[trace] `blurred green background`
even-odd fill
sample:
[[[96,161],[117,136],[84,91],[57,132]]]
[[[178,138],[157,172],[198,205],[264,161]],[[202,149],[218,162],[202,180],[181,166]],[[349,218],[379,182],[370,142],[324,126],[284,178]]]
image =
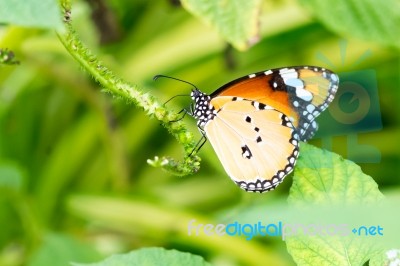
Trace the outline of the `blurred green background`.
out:
[[[284,243],[278,238],[258,238],[248,242],[243,238],[210,239],[186,235],[189,219],[217,223],[254,204],[263,204],[286,199],[292,180],[291,176],[273,192],[261,195],[246,193],[238,188],[225,173],[210,145],[206,144],[199,153],[202,159],[201,170],[195,175],[184,177],[173,176],[146,163],[149,158],[166,155],[178,158],[182,157],[182,148],[155,119],[150,119],[133,105],[100,92],[99,86],[66,51],[53,31],[2,25],[0,29],[0,48],[10,48],[22,64],[0,67],[0,265],[65,265],[65,261],[92,262],[113,254],[149,246],[160,246],[199,254],[216,265],[265,265],[254,257],[263,255],[274,265],[294,265]],[[374,178],[383,193],[398,193],[400,162],[400,77],[399,43],[390,44],[364,40],[350,34],[339,34],[327,28],[310,9],[296,1],[264,1],[262,7],[259,42],[246,51],[238,51],[226,43],[216,32],[185,11],[177,1],[120,1],[116,0],[98,1],[89,0],[73,2],[72,24],[82,40],[116,75],[140,86],[163,102],[178,94],[188,94],[190,86],[169,80],[151,81],[155,74],[165,74],[192,82],[205,92],[210,93],[225,83],[244,75],[273,68],[296,65],[316,65],[328,68],[338,73],[364,73],[371,70],[375,77],[367,87],[372,88],[371,111],[368,115],[372,127],[337,124],[343,128],[352,127],[351,132],[324,130],[329,114],[320,117],[320,135],[311,143],[331,150],[357,162],[364,172]],[[338,105],[342,111],[351,113],[365,100],[361,97],[355,100],[345,96]],[[167,105],[179,112],[190,103],[190,98],[178,97]],[[188,116],[184,121],[199,139],[195,121]],[[341,13],[335,13],[337,20],[341,20]]]

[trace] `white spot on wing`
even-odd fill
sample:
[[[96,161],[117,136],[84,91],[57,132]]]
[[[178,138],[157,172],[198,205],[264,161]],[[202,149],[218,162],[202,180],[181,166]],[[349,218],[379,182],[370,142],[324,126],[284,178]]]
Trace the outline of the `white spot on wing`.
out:
[[[305,101],[311,101],[313,97],[311,92],[302,88],[296,88],[296,96],[300,98]]]
[[[267,75],[274,73],[270,70],[267,71],[265,71],[264,74]]]
[[[256,74],[252,74],[248,75],[249,78],[253,78],[256,77]]]
[[[286,85],[296,88],[304,88],[304,84],[303,83],[300,79],[296,78],[292,78],[288,79],[285,79],[284,81]]]
[[[293,69],[283,68],[285,69],[281,69],[279,73],[280,73],[281,76],[284,80],[286,84],[286,80],[291,79],[296,79],[298,78],[298,74],[296,70],[292,68]]]
[[[307,110],[310,114],[311,113],[314,111],[315,107],[314,105],[310,104],[307,106]]]

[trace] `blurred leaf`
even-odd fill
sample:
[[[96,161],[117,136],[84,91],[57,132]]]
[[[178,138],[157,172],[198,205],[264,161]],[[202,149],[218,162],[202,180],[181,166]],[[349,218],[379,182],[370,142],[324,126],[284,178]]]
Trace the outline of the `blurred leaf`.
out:
[[[323,23],[330,29],[338,33],[348,36],[355,36],[366,40],[379,42],[387,45],[400,47],[400,39],[397,37],[400,36],[400,2],[396,0],[379,1],[369,0],[343,0],[335,1],[313,0],[301,0],[300,2],[306,7]]]
[[[15,241],[13,241],[16,237],[20,237],[22,233],[21,226],[20,218],[16,212],[15,207],[15,203],[9,198],[3,197],[4,193],[0,189],[0,223],[1,227],[0,242],[0,254],[6,250],[1,250],[11,243],[15,245]],[[0,265],[3,265],[1,259],[0,260]]]
[[[236,48],[240,50],[244,50],[258,41],[259,36],[259,17],[261,6],[261,0],[238,0],[228,1],[224,0],[214,1],[182,0],[182,5],[190,12],[199,18],[207,24],[217,29],[220,34],[230,43]]]
[[[74,263],[71,265],[78,266],[107,266],[130,265],[153,266],[161,265],[159,266],[168,265],[182,265],[205,266],[210,265],[202,257],[188,253],[175,250],[166,250],[162,248],[143,248],[126,254],[114,255],[108,258],[101,262],[88,264],[82,264]]]
[[[125,199],[114,197],[82,195],[72,195],[67,202],[67,208],[69,212],[76,216],[84,219],[88,221],[96,221],[97,226],[107,228],[110,230],[120,232],[127,236],[132,236],[136,239],[142,235],[147,238],[160,240],[164,245],[166,242],[183,243],[187,246],[198,247],[208,253],[225,254],[233,260],[243,261],[243,265],[259,265],[261,260],[263,265],[286,265],[279,254],[275,254],[270,248],[262,245],[254,241],[248,241],[244,238],[237,237],[199,234],[195,236],[188,234],[188,223],[193,220],[202,224],[212,223],[212,220],[206,219],[199,214],[165,206],[160,203],[153,203],[139,199]],[[173,232],[173,238],[171,238],[171,232]]]
[[[75,240],[70,237],[64,235],[58,234],[48,234],[44,239],[42,246],[34,253],[30,261],[29,266],[42,266],[44,265],[61,266],[69,265],[68,264],[73,261],[83,261],[87,262],[91,261],[98,260],[100,257],[94,249],[89,246]]]
[[[16,0],[0,0],[0,23],[12,24],[30,27],[51,28],[56,28],[60,29],[62,26],[61,18],[61,14],[56,0],[28,0],[24,1]]]
[[[97,144],[99,134],[103,132],[98,129],[102,119],[95,113],[88,113],[77,120],[75,126],[70,126],[70,130],[65,132],[62,138],[57,142],[53,144],[54,146],[52,152],[43,164],[42,172],[39,180],[36,181],[37,187],[37,201],[40,206],[40,211],[45,219],[49,219],[58,203],[58,199],[62,198],[62,192],[64,187],[69,183],[81,176],[79,171],[83,164],[87,163],[87,159]],[[105,167],[103,171],[109,171]],[[100,149],[97,153],[101,153]]]
[[[24,174],[25,174],[22,169],[18,166],[12,163],[4,162],[0,162],[0,191],[3,189],[7,190],[18,191],[22,188],[22,186],[24,179]]]
[[[301,156],[295,171],[293,184],[290,190],[289,203],[295,206],[327,205],[330,206],[338,204],[344,206],[350,204],[366,204],[378,202],[384,198],[373,179],[362,172],[359,166],[333,153],[302,143],[301,146]],[[354,235],[331,235],[327,234],[301,235],[297,234],[288,238],[286,243],[289,252],[298,265],[361,265],[367,261],[370,257],[379,252],[381,247],[372,242],[372,238],[367,238]]]

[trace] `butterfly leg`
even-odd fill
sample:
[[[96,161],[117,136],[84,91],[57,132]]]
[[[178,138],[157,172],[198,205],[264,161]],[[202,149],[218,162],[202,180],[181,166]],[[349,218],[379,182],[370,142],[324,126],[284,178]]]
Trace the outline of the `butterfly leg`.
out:
[[[188,115],[188,110],[184,109],[182,109],[182,110],[178,112],[178,115],[182,113],[184,114],[179,118],[174,120],[169,121],[169,123],[177,122],[183,119],[186,115],[187,113]]]
[[[204,131],[200,130],[202,135],[201,139],[198,141],[195,147],[189,155],[188,157],[189,157],[195,153],[199,153],[198,152],[206,142],[207,140],[207,138]]]

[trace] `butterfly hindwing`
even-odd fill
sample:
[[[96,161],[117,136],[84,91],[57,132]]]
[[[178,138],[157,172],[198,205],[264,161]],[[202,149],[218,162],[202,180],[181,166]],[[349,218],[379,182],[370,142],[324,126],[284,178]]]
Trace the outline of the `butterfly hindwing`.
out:
[[[222,96],[213,98],[209,103],[216,108],[216,116],[205,125],[204,130],[207,137],[215,150],[227,173],[240,187],[248,191],[261,192],[272,190],[292,171],[298,155],[299,136],[297,132],[287,116],[270,106],[254,101],[233,97]]]

